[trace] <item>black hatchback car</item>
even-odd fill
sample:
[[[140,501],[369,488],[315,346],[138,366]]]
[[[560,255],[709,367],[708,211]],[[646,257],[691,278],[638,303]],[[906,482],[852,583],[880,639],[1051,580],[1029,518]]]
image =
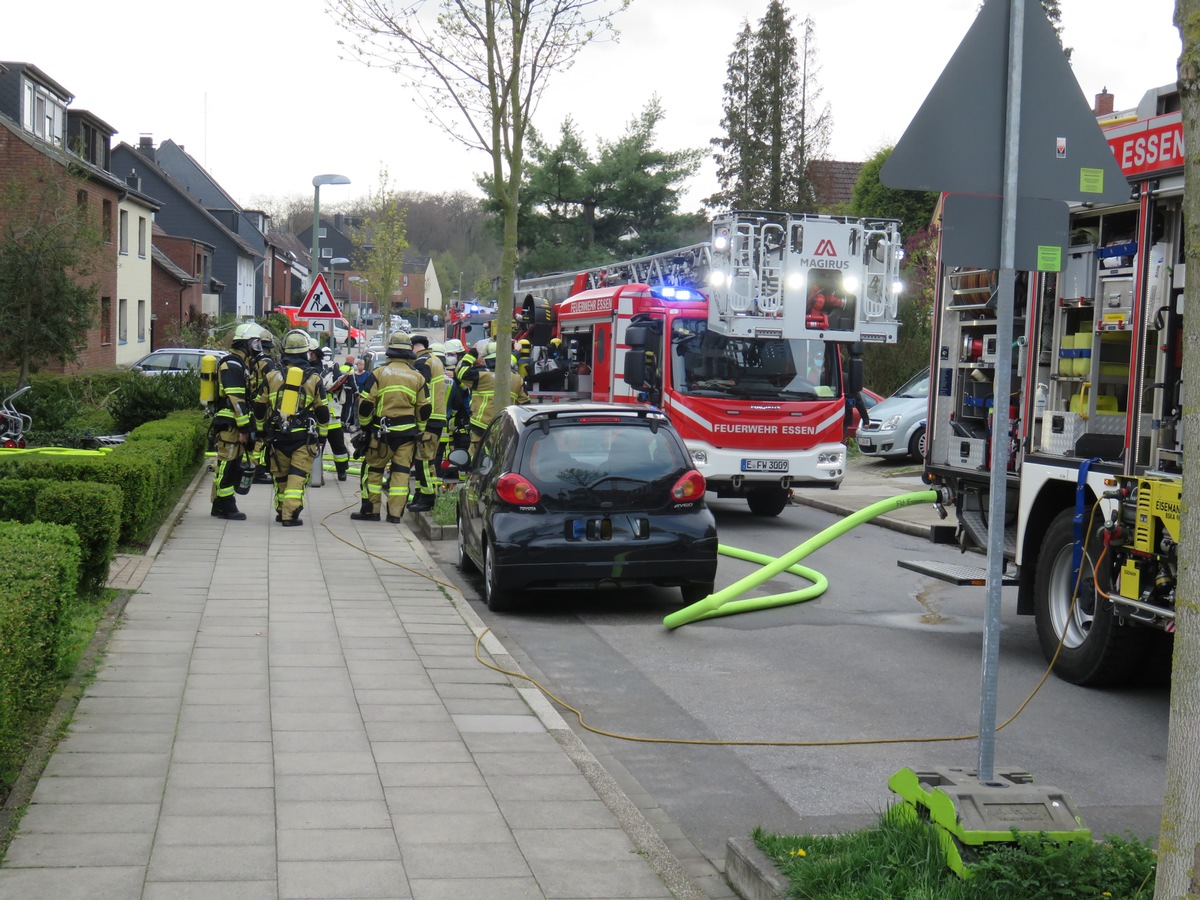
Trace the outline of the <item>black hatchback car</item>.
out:
[[[701,599],[713,591],[717,562],[717,537],[715,519],[705,503],[705,478],[693,467],[689,452],[663,413],[648,406],[627,404],[565,403],[540,406],[509,406],[497,415],[469,464],[464,450],[453,455],[464,466],[458,496],[458,565],[465,570],[478,569],[483,572],[488,608],[504,612],[522,592],[545,589],[584,589],[648,585],[680,587],[685,603]]]

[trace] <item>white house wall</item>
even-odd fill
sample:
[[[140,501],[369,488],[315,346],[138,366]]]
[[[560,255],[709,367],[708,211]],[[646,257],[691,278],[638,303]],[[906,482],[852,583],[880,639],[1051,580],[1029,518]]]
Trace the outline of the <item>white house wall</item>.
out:
[[[121,253],[118,245],[117,276],[117,301],[114,311],[116,318],[116,364],[128,365],[151,351],[152,281],[153,266],[151,250],[153,211],[130,195],[119,202],[119,211],[126,214],[128,223],[128,239],[127,252]],[[124,307],[124,333],[122,333],[122,307]],[[139,233],[144,234],[144,239],[139,242]],[[144,230],[139,232],[139,223]]]

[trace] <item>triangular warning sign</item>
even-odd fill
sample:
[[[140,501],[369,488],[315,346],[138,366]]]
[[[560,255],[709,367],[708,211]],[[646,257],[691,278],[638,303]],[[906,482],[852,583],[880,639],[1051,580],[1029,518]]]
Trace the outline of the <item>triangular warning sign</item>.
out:
[[[296,314],[297,318],[305,319],[312,318],[341,318],[342,315],[322,274],[318,274],[301,306]]]
[[[1021,61],[1017,196],[1055,200],[1119,203],[1129,199],[1129,186],[1066,59],[1039,0],[986,0],[977,18],[881,170],[880,181],[890,188],[1001,196],[1003,192],[1008,90],[1010,85],[1008,39],[1012,3],[1025,3]]]

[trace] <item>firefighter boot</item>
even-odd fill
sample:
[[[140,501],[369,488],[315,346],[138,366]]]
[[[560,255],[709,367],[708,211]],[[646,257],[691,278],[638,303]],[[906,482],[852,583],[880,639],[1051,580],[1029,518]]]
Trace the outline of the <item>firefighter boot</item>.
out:
[[[416,497],[412,502],[408,504],[407,509],[413,512],[427,512],[434,508],[434,493],[418,493]]]
[[[402,521],[403,513],[399,516],[394,516],[389,513],[386,517],[386,521],[390,524],[398,524]]]
[[[373,512],[371,503],[367,500],[363,500],[359,511],[351,513],[351,518],[355,520],[372,521],[380,521],[382,516],[377,512]]]
[[[246,514],[241,512],[237,509],[236,502],[233,497],[228,497],[224,498],[218,498],[213,504],[211,512],[211,516],[221,518],[228,520],[241,521],[247,518]]]
[[[335,467],[337,474],[337,480],[343,482],[347,480],[348,461],[335,461]]]

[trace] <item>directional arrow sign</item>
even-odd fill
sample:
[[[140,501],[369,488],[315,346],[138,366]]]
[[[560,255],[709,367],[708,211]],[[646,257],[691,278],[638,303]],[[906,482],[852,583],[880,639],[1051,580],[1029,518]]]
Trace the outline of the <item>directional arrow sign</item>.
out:
[[[296,315],[299,319],[312,319],[325,318],[332,319],[343,317],[322,274],[318,274]]]
[[[1002,195],[1008,85],[1008,44],[1010,0],[987,0],[975,21],[880,172],[881,183],[891,188],[976,194]],[[1019,131],[1017,196],[1052,200],[1121,203],[1129,199],[1129,187],[1063,53],[1039,0],[1011,0],[1025,3]]]

